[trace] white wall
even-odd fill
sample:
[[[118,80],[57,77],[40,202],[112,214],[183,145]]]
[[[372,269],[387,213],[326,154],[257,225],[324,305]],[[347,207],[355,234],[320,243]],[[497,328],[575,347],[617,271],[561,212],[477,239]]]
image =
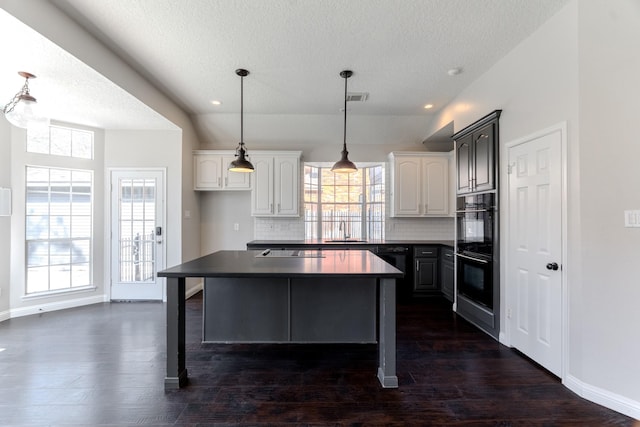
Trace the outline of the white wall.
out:
[[[203,237],[201,241],[201,254],[206,254],[220,250],[246,250],[246,243],[254,239],[254,222],[251,216],[251,202],[250,191],[223,191],[221,192],[204,192],[200,195],[201,209],[201,232]],[[233,230],[234,224],[239,224],[239,231]]]
[[[640,290],[636,283],[639,275],[640,232],[622,227],[624,209],[640,209],[637,159],[640,155],[640,148],[631,126],[638,117],[640,61],[640,4],[634,0],[598,0],[583,2],[574,0],[464,91],[440,113],[433,130],[453,120],[456,132],[494,109],[504,110],[500,119],[501,145],[563,121],[568,125],[567,259],[563,261],[567,272],[568,305],[569,315],[565,384],[586,398],[635,417],[640,417],[640,371],[637,364],[640,342],[636,325],[640,325],[640,312],[637,308]],[[502,328],[507,324],[503,303],[501,317]],[[501,206],[504,227],[507,210]]]
[[[0,217],[0,321],[5,320],[9,317],[10,301],[10,257],[11,247],[10,243],[11,223],[11,217]],[[4,118],[0,118],[0,187],[11,188],[11,126]]]
[[[640,209],[640,142],[635,128],[640,117],[640,3],[636,0],[594,0],[587,2],[579,2],[579,48],[581,207],[581,246],[582,268],[580,317],[572,316],[572,330],[580,329],[582,336],[581,346],[572,349],[571,367],[576,376],[585,383],[633,399],[637,405],[640,400],[640,310],[637,305],[640,300],[640,229],[624,228],[623,211],[627,209]],[[639,404],[635,416],[640,418]]]

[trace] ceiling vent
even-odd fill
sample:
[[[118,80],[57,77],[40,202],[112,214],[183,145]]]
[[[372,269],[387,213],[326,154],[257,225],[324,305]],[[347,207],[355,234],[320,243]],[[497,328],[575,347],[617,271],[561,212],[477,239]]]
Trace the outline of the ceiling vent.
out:
[[[369,94],[362,92],[364,93],[349,92],[351,93],[347,93],[346,100],[348,101],[361,102],[365,102],[368,98]]]

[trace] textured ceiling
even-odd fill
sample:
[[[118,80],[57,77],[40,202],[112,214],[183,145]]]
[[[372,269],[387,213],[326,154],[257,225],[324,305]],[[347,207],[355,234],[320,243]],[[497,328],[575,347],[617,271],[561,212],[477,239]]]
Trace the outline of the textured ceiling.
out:
[[[565,0],[189,0],[51,0],[54,4],[103,42],[192,115],[206,142],[237,140],[240,79],[233,73],[236,68],[247,68],[251,74],[245,78],[245,113],[256,117],[266,130],[256,133],[253,137],[267,141],[286,139],[284,126],[293,121],[290,137],[293,142],[307,127],[318,133],[310,142],[336,137],[332,131],[322,136],[322,129],[340,124],[344,80],[339,77],[340,70],[351,69],[355,73],[349,81],[349,92],[369,92],[369,98],[365,103],[349,103],[349,114],[362,117],[354,122],[354,129],[369,128],[367,133],[376,135],[387,129],[394,134],[366,140],[370,142],[421,142],[433,114],[446,104],[564,5]],[[452,67],[460,67],[464,72],[452,77],[446,72]],[[423,108],[427,102],[435,105],[431,111]],[[211,105],[213,99],[223,102],[218,106]]]
[[[0,10],[0,40],[2,40],[2,59],[0,63],[0,106],[4,106],[23,86],[25,80],[16,73],[20,71],[30,71],[37,77],[29,82],[30,92],[53,119],[102,128],[157,129],[176,129],[166,119],[80,61],[69,54],[2,10]]]

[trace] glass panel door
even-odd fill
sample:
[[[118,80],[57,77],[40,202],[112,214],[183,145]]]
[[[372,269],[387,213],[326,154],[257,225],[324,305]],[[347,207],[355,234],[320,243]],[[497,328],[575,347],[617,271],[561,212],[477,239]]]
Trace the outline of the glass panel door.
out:
[[[111,300],[162,300],[164,293],[164,281],[156,276],[157,271],[164,268],[164,225],[163,216],[164,204],[163,171],[113,171],[112,176],[112,219],[111,244],[112,248],[111,293]]]

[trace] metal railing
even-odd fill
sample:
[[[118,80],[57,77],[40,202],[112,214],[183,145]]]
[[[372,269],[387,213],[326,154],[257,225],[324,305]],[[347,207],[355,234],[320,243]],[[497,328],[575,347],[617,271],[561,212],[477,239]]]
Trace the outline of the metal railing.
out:
[[[120,282],[144,282],[153,280],[155,273],[155,237],[153,232],[141,236],[138,232],[134,238],[120,238]]]

